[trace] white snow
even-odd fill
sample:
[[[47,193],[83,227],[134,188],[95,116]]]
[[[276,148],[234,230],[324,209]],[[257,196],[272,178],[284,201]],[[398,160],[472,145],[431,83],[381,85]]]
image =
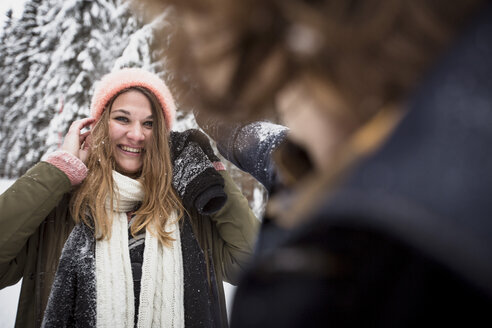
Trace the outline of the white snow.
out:
[[[22,280],[16,284],[16,285],[4,288],[5,289],[0,290],[0,317],[1,319],[0,324],[0,328],[9,328],[14,327],[16,314],[21,284]]]
[[[272,136],[275,136],[284,131],[288,129],[284,126],[268,122],[264,121],[266,122],[259,122],[256,124],[251,124],[251,129],[252,129],[254,133],[256,133],[260,142],[263,142]]]
[[[223,283],[224,287],[224,291],[226,300],[226,304],[227,312],[230,319],[231,308],[232,309],[234,295],[236,290],[236,287],[228,283],[225,282]]]
[[[0,179],[0,194],[2,193],[15,182],[15,180],[9,179]]]
[[[260,221],[265,211],[266,203],[266,192],[262,185],[258,185],[258,187],[254,189],[253,194],[253,202],[251,206],[252,210],[258,219],[259,217]]]
[[[0,328],[10,328],[14,326],[20,289],[22,279],[16,285],[5,288],[0,291]],[[0,179],[0,194],[4,192],[15,180],[6,180]]]
[[[1,1],[0,2],[0,29],[2,29],[6,16],[6,12],[10,9],[14,10],[13,11],[13,17],[19,18],[22,13],[23,7],[24,9],[24,4],[25,0],[3,0]]]

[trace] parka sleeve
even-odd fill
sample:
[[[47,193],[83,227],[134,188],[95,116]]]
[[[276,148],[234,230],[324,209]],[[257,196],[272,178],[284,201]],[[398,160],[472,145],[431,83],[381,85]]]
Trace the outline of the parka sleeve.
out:
[[[229,174],[225,171],[219,171],[224,179],[225,183],[224,189],[227,195],[227,201],[221,210],[211,216],[211,219],[217,230],[219,236],[214,237],[214,247],[213,252],[218,255],[219,263],[215,263],[216,268],[220,268],[222,272],[222,276],[225,281],[233,284],[237,284],[237,280],[241,272],[245,269],[248,264],[253,252],[260,223],[250,208],[247,200],[233,181]]]
[[[27,250],[27,240],[34,235],[45,218],[57,205],[65,193],[70,191],[71,183],[66,174],[53,165],[45,162],[40,162],[21,177],[8,189],[0,197],[0,288],[16,283],[22,276],[23,267],[25,263]]]

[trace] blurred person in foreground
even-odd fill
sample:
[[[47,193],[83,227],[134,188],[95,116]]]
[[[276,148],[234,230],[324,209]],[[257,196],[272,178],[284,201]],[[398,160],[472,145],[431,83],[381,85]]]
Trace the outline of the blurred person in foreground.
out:
[[[408,327],[427,325],[444,326],[451,324],[490,326],[491,318],[488,313],[492,305],[492,178],[492,128],[492,6],[484,1],[306,1],[301,0],[197,1],[139,1],[157,13],[155,6],[174,4],[177,15],[173,26],[180,26],[169,49],[178,53],[170,59],[178,80],[197,82],[194,89],[181,89],[181,100],[196,109],[198,123],[215,140],[222,154],[264,184],[271,194],[254,262],[237,289],[231,320],[232,327],[286,327],[337,326]],[[253,121],[263,117],[277,117],[290,128]]]

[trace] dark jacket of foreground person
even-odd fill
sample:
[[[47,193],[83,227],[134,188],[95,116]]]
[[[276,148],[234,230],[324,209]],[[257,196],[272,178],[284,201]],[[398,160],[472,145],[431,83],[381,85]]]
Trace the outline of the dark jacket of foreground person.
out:
[[[319,206],[304,214],[303,223],[291,231],[283,231],[266,217],[263,224],[256,259],[237,290],[231,322],[232,327],[304,327],[323,326],[400,327],[461,325],[466,326],[491,326],[492,300],[492,170],[492,12],[490,5],[429,72],[406,105],[408,112],[391,137],[378,152],[358,165],[336,192],[323,194]],[[217,126],[207,132],[218,142],[219,150],[239,167],[255,176],[271,192],[283,192],[281,177],[271,157],[278,145],[286,140],[286,131],[263,123],[254,123],[246,126]],[[301,195],[289,194],[286,202],[297,201]]]

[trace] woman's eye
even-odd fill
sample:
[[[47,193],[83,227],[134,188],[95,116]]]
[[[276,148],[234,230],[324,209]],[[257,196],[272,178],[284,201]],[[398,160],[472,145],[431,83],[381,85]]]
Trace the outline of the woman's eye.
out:
[[[121,122],[126,123],[130,122],[129,121],[129,119],[125,117],[121,116],[117,117],[114,118],[114,119]]]
[[[153,122],[151,121],[146,121],[145,123],[144,121],[144,126],[149,127],[147,128],[152,128]]]

